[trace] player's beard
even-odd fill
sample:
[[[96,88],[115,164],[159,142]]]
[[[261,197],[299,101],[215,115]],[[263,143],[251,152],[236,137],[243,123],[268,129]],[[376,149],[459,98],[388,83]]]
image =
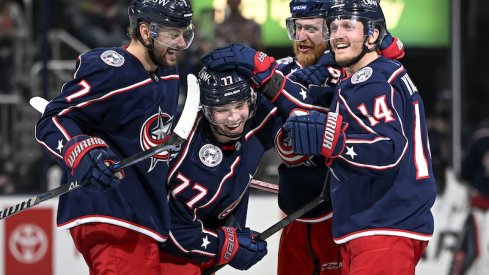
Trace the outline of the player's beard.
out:
[[[305,44],[310,47],[312,47],[311,48],[310,52],[306,53],[301,52],[299,49],[299,44],[304,44],[304,43],[296,41],[295,41],[293,45],[294,52],[295,56],[299,63],[302,67],[306,67],[311,65],[316,64],[320,57],[323,55],[327,48],[327,46],[325,43],[317,44]]]
[[[156,45],[159,43],[155,43],[154,56],[153,60],[152,60],[156,65],[166,67],[173,67],[177,65],[177,63],[180,51],[175,50],[161,45]]]

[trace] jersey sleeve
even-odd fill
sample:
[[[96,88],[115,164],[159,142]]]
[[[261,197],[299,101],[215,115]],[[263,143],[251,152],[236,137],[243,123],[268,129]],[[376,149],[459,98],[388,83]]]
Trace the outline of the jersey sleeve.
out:
[[[205,227],[203,222],[197,215],[197,209],[192,206],[192,198],[179,193],[181,186],[177,186],[171,193],[169,202],[171,213],[171,228],[169,244],[164,249],[171,254],[184,258],[199,262],[204,263],[214,260],[218,247],[218,235],[217,231]]]
[[[109,66],[102,62],[98,54],[92,52],[88,52],[79,56],[77,60],[76,71],[74,79],[66,83],[63,87],[61,93],[48,104],[44,113],[36,126],[36,140],[58,161],[62,160],[62,154],[63,145],[74,136],[82,134],[91,135],[90,129],[95,130],[102,120],[107,117],[106,113],[117,107],[110,104],[110,96],[109,91],[116,90],[117,86],[116,67]],[[102,129],[109,132],[112,129]]]
[[[353,166],[368,168],[360,170],[370,173],[375,171],[379,172],[396,169],[397,165],[405,155],[408,147],[408,142],[403,123],[404,115],[405,102],[398,92],[394,88],[386,82],[376,81],[369,81],[356,86],[356,90],[350,98],[345,98],[342,94],[340,89],[338,96],[339,105],[344,106],[345,116],[349,125],[345,132],[346,136],[346,144],[345,148],[341,154],[340,158]]]
[[[248,139],[253,135],[257,137],[262,145],[265,151],[273,147],[274,145],[274,138],[276,134],[281,128],[286,119],[286,117],[277,110],[278,109],[262,96],[259,96],[257,103],[257,108],[256,113],[252,119],[251,124],[251,130],[247,133],[245,138]]]

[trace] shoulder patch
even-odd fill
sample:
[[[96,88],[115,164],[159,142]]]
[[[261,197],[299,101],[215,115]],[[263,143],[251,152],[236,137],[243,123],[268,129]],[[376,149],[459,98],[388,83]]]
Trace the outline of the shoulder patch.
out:
[[[113,50],[107,50],[102,53],[100,57],[105,63],[111,66],[118,67],[122,66],[123,65],[125,61],[124,56],[123,56],[115,51]]]
[[[210,167],[214,167],[220,164],[223,158],[223,154],[220,148],[212,144],[207,144],[203,146],[202,146],[200,150],[199,151],[199,157],[202,163],[207,166]]]
[[[354,74],[352,75],[351,80],[352,84],[357,84],[363,82],[364,82],[370,78],[372,76],[373,70],[371,67],[365,67],[358,71]]]

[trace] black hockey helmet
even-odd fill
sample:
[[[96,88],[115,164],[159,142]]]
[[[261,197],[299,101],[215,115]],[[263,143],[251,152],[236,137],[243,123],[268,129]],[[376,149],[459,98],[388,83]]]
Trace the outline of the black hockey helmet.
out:
[[[151,23],[153,22],[170,27],[186,27],[190,25],[192,21],[192,8],[190,2],[186,0],[132,0],[128,10],[130,24],[130,28],[134,30],[138,28],[139,22],[144,21]]]
[[[286,26],[288,34],[290,40],[296,40],[296,29],[295,20],[302,18],[310,18],[319,17],[326,18],[328,10],[331,6],[332,0],[292,0],[289,5],[290,9],[291,17],[286,18]],[[325,23],[323,27],[324,30],[323,35],[325,40],[327,37],[327,29]]]
[[[379,37],[376,42],[376,46],[379,46],[387,32],[385,18],[378,0],[334,0],[328,13],[327,20],[328,29],[332,21],[339,19],[349,19],[361,21],[364,25],[365,35],[372,35],[376,27],[379,31]]]
[[[128,10],[130,25],[130,29],[143,44],[139,31],[139,24],[143,21],[149,23],[150,27],[150,34],[152,38],[168,47],[176,49],[187,49],[191,44],[194,37],[194,33],[192,21],[192,8],[190,2],[187,0],[132,0]],[[187,28],[182,34],[185,42],[185,46],[180,48],[176,46],[178,38],[173,38],[175,32],[167,28]],[[168,35],[161,37],[160,33],[164,29]],[[149,47],[152,52],[152,45],[145,45]]]
[[[292,0],[289,5],[290,9],[291,17],[295,18],[318,17],[323,16],[325,17],[331,5],[332,0]]]
[[[198,78],[200,90],[200,100],[203,112],[206,117],[211,123],[215,124],[211,114],[212,107],[220,106],[239,101],[247,100],[249,111],[248,119],[252,117],[256,110],[256,100],[257,96],[255,91],[251,88],[248,80],[234,71],[226,71],[216,72],[203,67],[198,74]]]

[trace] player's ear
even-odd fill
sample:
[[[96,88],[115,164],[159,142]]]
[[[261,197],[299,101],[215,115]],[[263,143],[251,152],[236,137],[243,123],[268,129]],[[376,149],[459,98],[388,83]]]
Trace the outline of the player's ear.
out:
[[[143,22],[142,21],[139,25],[139,31],[144,41],[146,41],[148,40],[150,35],[149,30],[149,25],[147,23]]]
[[[376,42],[379,37],[380,34],[378,29],[376,28],[374,28],[374,33],[368,36],[367,43],[368,45],[367,46],[375,45]]]

